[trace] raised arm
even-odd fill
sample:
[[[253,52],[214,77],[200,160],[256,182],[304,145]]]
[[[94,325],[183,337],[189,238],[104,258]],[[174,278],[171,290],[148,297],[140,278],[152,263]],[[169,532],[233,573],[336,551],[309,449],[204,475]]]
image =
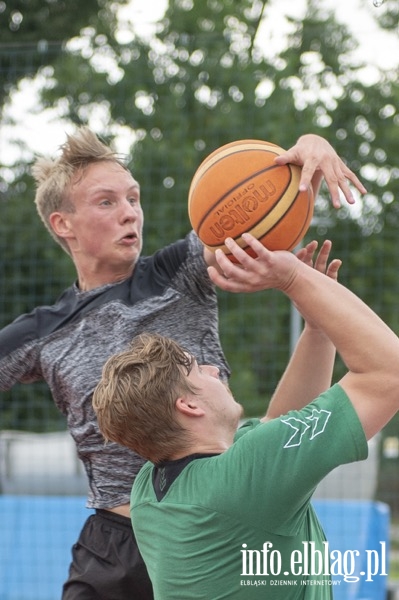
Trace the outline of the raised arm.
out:
[[[331,341],[315,323],[310,321],[305,321],[304,328],[299,338],[294,351],[274,393],[265,416],[262,420],[266,421],[280,416],[293,409],[299,409],[306,405],[329,387],[331,383],[336,351]],[[312,259],[317,248],[317,242],[313,241],[297,252],[296,256],[303,262],[336,281],[341,263],[337,258],[328,263],[332,245],[329,239],[323,243],[315,260]]]
[[[244,234],[245,242],[249,244],[258,256],[253,259],[229,238],[225,243],[241,264],[235,265],[221,251],[217,251],[216,256],[221,272],[209,266],[209,274],[214,283],[226,291],[243,292],[276,288],[282,291],[294,302],[305,319],[315,324],[332,341],[349,371],[339,382],[351,401],[363,426],[367,439],[376,434],[399,410],[399,338],[364,302],[344,286],[305,264],[291,253],[282,251],[270,252],[249,234]]]

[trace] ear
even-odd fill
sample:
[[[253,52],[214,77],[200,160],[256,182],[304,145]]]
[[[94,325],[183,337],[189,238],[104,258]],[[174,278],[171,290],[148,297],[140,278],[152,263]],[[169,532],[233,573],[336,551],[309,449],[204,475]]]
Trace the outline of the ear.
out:
[[[188,417],[201,417],[205,415],[205,411],[201,408],[193,397],[184,397],[184,396],[177,399],[175,404],[177,411]]]
[[[62,238],[68,238],[72,237],[72,233],[71,226],[70,222],[68,218],[68,213],[59,212],[55,212],[50,214],[49,219],[50,224],[53,230],[56,235]]]

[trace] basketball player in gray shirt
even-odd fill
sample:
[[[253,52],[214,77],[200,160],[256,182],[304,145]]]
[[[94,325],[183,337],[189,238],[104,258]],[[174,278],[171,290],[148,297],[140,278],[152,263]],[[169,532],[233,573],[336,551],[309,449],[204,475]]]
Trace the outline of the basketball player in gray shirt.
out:
[[[71,257],[77,272],[77,281],[63,292],[54,305],[39,307],[19,317],[0,332],[0,390],[7,390],[17,382],[28,383],[43,380],[47,382],[57,407],[66,415],[68,427],[87,473],[89,488],[87,506],[97,511],[88,518],[74,547],[68,578],[63,589],[63,600],[150,600],[153,596],[145,566],[138,552],[130,522],[129,505],[131,485],[144,460],[131,451],[114,443],[104,444],[91,403],[92,393],[101,376],[102,367],[108,357],[126,348],[134,336],[143,331],[157,332],[174,339],[196,356],[199,363],[217,365],[223,378],[229,378],[229,369],[219,341],[217,300],[215,291],[207,272],[207,266],[215,263],[213,254],[203,246],[194,232],[148,257],[141,256],[143,219],[139,185],[121,159],[90,130],[83,126],[67,139],[55,161],[39,157],[33,168],[37,189],[35,201],[40,217],[51,235]],[[340,189],[349,203],[354,201],[347,181],[352,183],[363,193],[364,187],[323,138],[310,134],[301,137],[293,147],[277,160],[282,164],[290,162],[303,166],[301,186],[312,185],[316,196],[323,176],[329,188],[334,206],[340,206]],[[310,245],[302,251],[303,260],[310,260],[316,246]],[[318,349],[317,361],[323,361],[323,353]]]

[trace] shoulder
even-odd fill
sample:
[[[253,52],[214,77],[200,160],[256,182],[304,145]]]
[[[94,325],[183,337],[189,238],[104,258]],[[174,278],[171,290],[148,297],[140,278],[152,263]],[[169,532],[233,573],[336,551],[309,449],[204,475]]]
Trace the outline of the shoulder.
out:
[[[345,450],[353,456],[352,460],[358,460],[367,456],[367,443],[362,426],[353,405],[345,392],[339,384],[335,384],[312,402],[301,409],[291,411],[284,415],[264,422],[252,419],[243,425],[237,432],[235,440],[242,440],[242,449],[249,445],[258,448],[265,448],[265,444],[270,444],[276,449],[285,450],[289,449],[301,451],[308,449],[313,452],[320,444],[320,449],[327,443],[336,445],[344,451],[336,454],[345,454]]]
[[[234,442],[235,442],[245,435],[247,433],[254,430],[261,422],[259,418],[252,418],[254,419],[249,419],[242,424],[238,429],[236,433],[234,438]]]
[[[146,485],[151,479],[153,474],[154,466],[152,462],[146,461],[143,465],[136,476],[133,485],[132,490],[137,491],[141,485]]]
[[[164,247],[156,252],[151,256],[141,258],[137,266],[137,276],[143,277],[147,277],[164,282],[167,280],[173,281],[173,285],[180,289],[185,290],[189,289],[196,294],[202,290],[208,292],[213,290],[213,285],[208,277],[207,266],[204,257],[204,249],[202,244],[195,233],[191,230],[186,237]],[[200,284],[200,290],[198,284]]]
[[[53,305],[36,307],[29,313],[22,314],[0,331],[0,344],[1,350],[0,355],[6,355],[27,343],[37,339],[41,339],[56,329],[63,321],[66,315],[70,310],[76,301],[76,296],[73,286],[67,288]]]
[[[136,506],[145,502],[150,495],[152,501],[154,494],[153,491],[152,481],[154,466],[151,462],[146,462],[141,468],[134,480],[131,492],[131,510]]]
[[[153,261],[168,260],[172,260],[182,262],[189,258],[196,256],[203,256],[203,246],[194,231],[190,231],[185,237],[174,242],[157,251],[152,257]]]

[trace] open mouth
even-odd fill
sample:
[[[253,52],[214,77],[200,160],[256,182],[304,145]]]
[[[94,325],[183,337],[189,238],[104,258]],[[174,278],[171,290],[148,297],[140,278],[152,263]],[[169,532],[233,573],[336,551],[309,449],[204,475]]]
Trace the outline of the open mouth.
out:
[[[133,234],[129,234],[123,237],[123,241],[124,240],[131,242],[137,240],[137,235],[132,233]]]

